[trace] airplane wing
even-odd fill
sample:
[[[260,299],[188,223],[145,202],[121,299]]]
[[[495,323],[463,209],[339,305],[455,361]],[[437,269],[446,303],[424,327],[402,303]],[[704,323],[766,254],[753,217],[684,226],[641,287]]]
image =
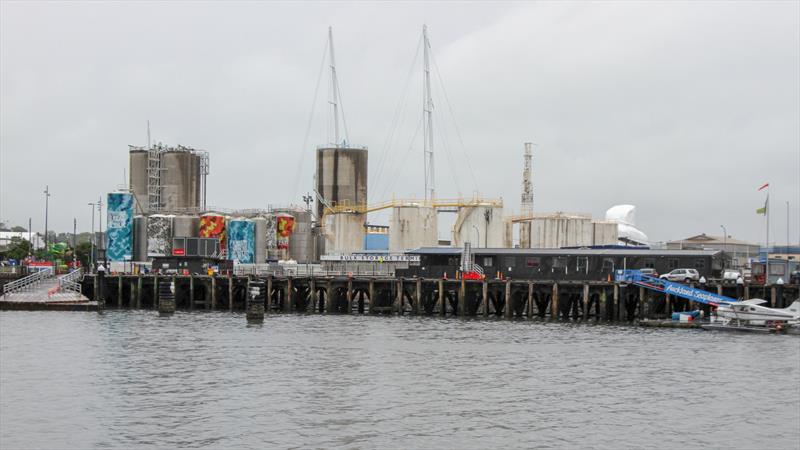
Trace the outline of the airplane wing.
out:
[[[738,302],[730,303],[732,305],[760,305],[766,303],[767,303],[767,301],[763,299],[748,299],[750,300],[746,300]]]

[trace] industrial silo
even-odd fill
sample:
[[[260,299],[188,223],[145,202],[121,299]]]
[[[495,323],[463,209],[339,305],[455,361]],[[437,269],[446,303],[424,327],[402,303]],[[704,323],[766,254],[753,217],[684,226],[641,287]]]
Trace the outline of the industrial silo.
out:
[[[366,214],[352,213],[342,212],[344,213],[328,214],[325,217],[324,227],[325,249],[325,254],[345,254],[363,251],[364,245]]]
[[[293,229],[289,240],[288,253],[288,257],[301,263],[310,262],[315,261],[315,252],[316,242],[315,240],[312,219],[310,211],[298,208],[288,208],[286,209],[275,209],[276,213],[282,213],[291,215],[294,219]]]
[[[147,258],[171,255],[173,232],[173,222],[174,216],[170,215],[153,214],[147,217]]]
[[[255,263],[262,264],[266,262],[267,256],[267,218],[258,216],[253,219],[254,225],[254,235],[255,257]]]
[[[134,196],[134,210],[136,214],[140,214],[147,213],[149,200],[148,195],[148,152],[144,149],[131,147],[129,153],[129,183],[130,189]]]
[[[389,251],[394,252],[400,252],[421,247],[434,247],[438,245],[438,223],[436,211],[432,206],[422,205],[403,205],[393,207],[389,235]]]
[[[220,247],[220,254],[227,252],[226,241],[226,218],[220,214],[208,213],[200,216],[199,237],[206,238],[215,238],[219,239]]]
[[[504,237],[503,206],[491,204],[478,204],[474,206],[460,207],[453,227],[452,244],[457,247],[462,247],[465,242],[470,242],[473,248],[498,248],[504,246]]]
[[[238,218],[227,221],[227,233],[228,259],[244,264],[250,264],[254,263],[255,253],[255,228],[254,223],[251,219]]]
[[[344,148],[317,148],[316,173],[315,178],[317,191],[331,206],[356,205],[362,205],[367,203],[367,185],[368,153],[366,149]],[[318,202],[317,207],[317,217],[321,217],[323,212],[323,205]]]
[[[173,237],[199,237],[199,224],[200,220],[198,216],[188,215],[179,215],[174,217],[173,222]]]
[[[200,207],[201,193],[201,157],[193,151],[180,148],[175,149],[171,148],[161,153],[161,201],[164,211],[182,211],[188,209],[196,209]]]
[[[135,216],[133,222],[134,243],[133,246],[133,260],[139,262],[148,261],[147,252],[147,246],[148,242],[147,237],[147,216]]]

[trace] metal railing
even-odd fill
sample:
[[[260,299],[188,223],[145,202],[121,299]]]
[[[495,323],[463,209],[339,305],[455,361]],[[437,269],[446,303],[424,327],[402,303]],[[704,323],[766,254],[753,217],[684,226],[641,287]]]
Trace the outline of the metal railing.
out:
[[[43,281],[52,277],[54,273],[52,268],[48,267],[37,272],[4,285],[2,294],[7,295],[19,292],[28,291],[38,286]]]
[[[64,275],[63,275],[58,278],[58,282],[59,292],[66,293],[74,293],[79,296],[82,295],[82,290],[80,282],[79,282],[83,274],[82,268],[78,268]]]

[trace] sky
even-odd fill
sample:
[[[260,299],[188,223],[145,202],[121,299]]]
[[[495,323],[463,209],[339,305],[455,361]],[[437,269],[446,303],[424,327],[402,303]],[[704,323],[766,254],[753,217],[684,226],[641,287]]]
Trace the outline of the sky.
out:
[[[766,221],[754,211],[764,204],[767,190],[756,190],[768,181],[771,206],[770,242],[800,242],[800,2],[536,2],[532,3],[424,2],[1,2],[0,12],[0,221],[44,230],[45,185],[51,190],[49,228],[67,232],[76,217],[80,231],[90,229],[92,200],[127,184],[128,145],[145,145],[148,119],[154,141],[209,151],[208,205],[227,208],[261,208],[271,205],[299,204],[312,187],[315,147],[329,142],[328,82],[323,68],[328,27],[333,26],[336,61],[349,144],[369,147],[369,203],[423,195],[423,143],[417,128],[422,116],[422,66],[418,51],[423,23],[428,26],[433,58],[434,130],[437,192],[439,196],[503,198],[507,215],[519,212],[524,142],[535,142],[533,161],[534,211],[585,212],[601,218],[613,204],[636,204],[636,224],[655,242],[703,234],[722,235],[721,224],[732,237],[763,243]],[[369,221],[386,223],[389,217],[377,215]]]

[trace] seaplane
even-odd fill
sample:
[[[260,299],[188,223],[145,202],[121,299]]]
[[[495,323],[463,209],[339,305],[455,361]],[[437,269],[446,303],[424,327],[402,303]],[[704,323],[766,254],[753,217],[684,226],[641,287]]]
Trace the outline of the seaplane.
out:
[[[749,299],[749,300],[721,303],[716,307],[716,315],[726,324],[732,321],[739,323],[746,323],[752,325],[765,325],[779,323],[785,323],[788,325],[795,325],[800,324],[800,301],[795,301],[789,306],[785,308],[771,308],[763,306],[768,301],[761,299]]]
[[[796,300],[789,306],[785,308],[770,308],[763,305],[768,301],[761,299],[750,299],[742,301],[681,284],[645,275],[638,270],[617,270],[615,277],[617,282],[634,284],[655,291],[687,299],[699,303],[710,305],[719,319],[722,325],[736,324],[741,325],[766,326],[777,325],[795,326],[800,325],[800,300]]]

